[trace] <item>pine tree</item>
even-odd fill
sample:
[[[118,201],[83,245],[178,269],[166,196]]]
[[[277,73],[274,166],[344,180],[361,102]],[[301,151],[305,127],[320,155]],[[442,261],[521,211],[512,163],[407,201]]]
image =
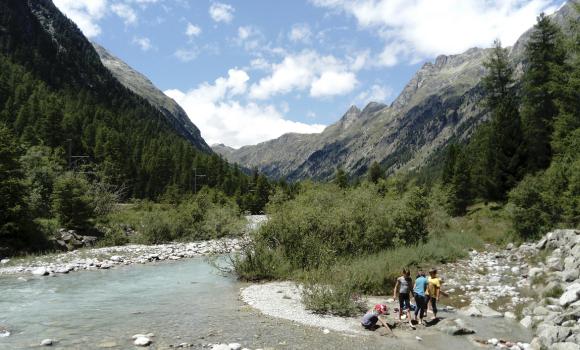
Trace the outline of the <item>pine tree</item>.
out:
[[[455,144],[448,145],[448,147],[442,174],[442,181],[444,185],[450,184],[454,174],[456,161],[457,159],[457,155],[460,150],[459,146]]]
[[[487,69],[487,74],[483,79],[483,84],[486,94],[485,103],[491,114],[491,132],[488,136],[487,145],[488,149],[486,163],[486,180],[484,186],[487,199],[492,200],[505,200],[507,192],[521,179],[524,165],[523,150],[523,137],[516,93],[513,88],[513,71],[509,64],[507,49],[502,48],[500,41],[496,40],[490,56],[484,65]]]
[[[335,182],[340,188],[345,189],[349,186],[349,182],[348,177],[345,171],[340,167],[336,170],[335,178]]]
[[[523,104],[522,113],[524,124],[524,130],[527,152],[528,171],[534,172],[548,167],[552,156],[551,140],[554,127],[554,120],[558,113],[556,102],[562,91],[564,76],[564,65],[566,56],[560,29],[546,16],[542,13],[539,17],[526,47],[526,61],[523,90]]]
[[[375,161],[376,162],[373,162],[368,172],[368,179],[372,182],[376,184],[379,180],[384,178],[384,174],[382,169],[379,163]]]

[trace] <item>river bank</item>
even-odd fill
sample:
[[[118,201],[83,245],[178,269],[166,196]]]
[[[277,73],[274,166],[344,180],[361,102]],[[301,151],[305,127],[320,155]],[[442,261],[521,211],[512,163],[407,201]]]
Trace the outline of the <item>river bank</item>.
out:
[[[444,282],[444,290],[450,293],[450,298],[441,301],[449,306],[443,308],[443,323],[432,328],[448,334],[472,334],[470,341],[481,346],[516,349],[555,349],[578,350],[580,341],[580,230],[558,230],[549,233],[537,243],[525,243],[517,247],[511,243],[502,251],[489,246],[489,251],[479,252],[471,250],[468,258],[439,267]],[[293,282],[274,282],[252,285],[240,291],[242,300],[265,315],[276,317],[323,330],[355,335],[369,335],[360,326],[358,318],[350,318],[318,315],[306,310],[301,301],[301,287]],[[393,321],[391,325],[399,337],[408,338],[413,334],[422,339],[432,333],[428,331],[429,327],[418,327],[415,331],[403,323],[399,324]],[[399,306],[386,297],[368,297],[369,306],[379,302],[388,304],[391,310]]]
[[[176,243],[156,245],[132,245],[98,248],[87,248],[68,252],[3,260],[0,264],[0,275],[29,274],[40,276],[56,275],[85,270],[104,270],[126,265],[141,264],[167,260],[172,261],[205,256],[226,254],[240,250],[243,238],[223,238],[225,239],[186,243]]]

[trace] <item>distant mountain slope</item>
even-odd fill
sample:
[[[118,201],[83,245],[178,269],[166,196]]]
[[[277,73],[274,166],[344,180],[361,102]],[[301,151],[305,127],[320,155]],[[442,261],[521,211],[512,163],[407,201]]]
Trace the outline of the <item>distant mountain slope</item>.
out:
[[[323,180],[331,178],[339,165],[353,175],[363,175],[373,161],[380,162],[390,173],[405,169],[414,169],[423,166],[453,140],[462,140],[470,137],[476,127],[488,117],[481,103],[483,91],[480,82],[485,72],[483,65],[487,55],[488,49],[472,48],[459,55],[440,56],[432,63],[425,63],[390,106],[371,103],[361,111],[352,106],[338,122],[326,128],[322,133],[306,135],[290,134],[253,146],[248,146],[235,150],[214,149],[228,160],[249,168],[256,167],[271,177],[297,180],[311,177]],[[523,48],[529,35],[529,31],[522,35],[512,50],[511,59],[514,65],[520,65],[523,55]],[[557,22],[564,25],[573,11],[569,2],[551,17]]]
[[[114,56],[101,46],[93,42],[93,45],[103,64],[113,75],[121,83],[135,93],[148,101],[162,113],[163,113],[177,131],[189,140],[195,146],[199,149],[207,152],[211,152],[210,148],[203,139],[198,128],[193,124],[183,109],[172,99],[159,90],[147,77],[135,70],[123,61]]]
[[[194,191],[194,169],[201,169],[206,176],[202,184],[223,189],[229,194],[235,193],[248,179],[238,169],[229,165],[209,149],[202,139],[192,141],[199,131],[192,125],[188,126],[176,106],[177,114],[168,116],[169,108],[164,107],[167,101],[146,99],[120,83],[103,64],[95,49],[76,25],[58,10],[50,0],[1,0],[0,5],[0,123],[6,124],[25,148],[38,145],[48,146],[66,162],[65,150],[71,145],[72,155],[80,155],[98,174],[111,183],[127,187],[127,196],[157,198],[168,185],[174,185],[184,191]],[[147,79],[142,77],[141,83]]]

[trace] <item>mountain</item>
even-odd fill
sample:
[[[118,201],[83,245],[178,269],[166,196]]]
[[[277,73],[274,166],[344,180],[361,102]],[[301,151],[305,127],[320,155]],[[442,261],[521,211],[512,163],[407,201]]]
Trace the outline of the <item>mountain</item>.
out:
[[[433,62],[425,63],[408,83],[392,104],[388,106],[372,102],[361,111],[352,106],[339,121],[329,126],[321,134],[286,134],[277,139],[238,149],[213,148],[230,161],[248,168],[257,168],[268,176],[293,180],[311,178],[326,180],[332,178],[338,165],[352,175],[358,176],[363,175],[374,161],[380,163],[389,173],[420,168],[432,161],[449,143],[468,139],[473,133],[474,129],[488,117],[482,106],[483,91],[481,79],[485,73],[483,65],[488,53],[488,49],[472,48],[461,54],[455,55],[441,55]],[[514,65],[521,67],[524,46],[531,31],[526,31],[512,49],[510,56]],[[570,1],[552,16],[555,22],[564,25],[574,13]]]
[[[211,149],[202,138],[199,130],[191,121],[184,110],[172,99],[159,90],[147,77],[135,70],[123,61],[114,56],[101,46],[93,42],[92,44],[99,56],[102,63],[113,75],[120,83],[136,94],[142,97],[161,112],[178,132],[187,139],[197,148],[206,152],[211,152]]]
[[[127,188],[126,197],[157,198],[171,185],[183,191],[195,191],[194,169],[204,172],[203,185],[220,188],[230,195],[236,193],[247,180],[245,175],[212,152],[183,112],[174,102],[167,99],[144,77],[111,56],[105,56],[110,69],[104,66],[96,49],[73,22],[60,12],[50,0],[1,0],[0,5],[0,123],[7,126],[25,152],[33,148],[35,152],[54,155],[67,165],[66,150],[70,149],[73,156],[81,156],[84,164],[109,183]]]

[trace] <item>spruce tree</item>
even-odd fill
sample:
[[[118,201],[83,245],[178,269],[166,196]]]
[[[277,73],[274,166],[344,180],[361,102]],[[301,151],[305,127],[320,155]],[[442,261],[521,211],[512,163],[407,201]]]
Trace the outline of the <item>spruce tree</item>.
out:
[[[471,187],[472,188],[469,165],[469,161],[464,151],[457,154],[457,158],[453,175],[449,189],[449,210],[451,215],[458,216],[464,215],[467,211],[467,207],[471,203],[472,195]]]
[[[505,200],[507,192],[516,185],[522,176],[524,164],[523,149],[523,136],[518,108],[518,100],[514,90],[513,71],[509,63],[507,50],[502,48],[500,40],[496,40],[490,56],[484,65],[487,69],[487,73],[483,80],[483,84],[486,94],[485,103],[491,115],[491,132],[488,136],[487,145],[488,149],[486,163],[486,180],[484,184],[487,200]]]
[[[522,110],[527,154],[528,171],[534,172],[548,167],[552,156],[551,140],[554,127],[554,120],[558,113],[556,102],[562,93],[564,66],[566,55],[560,29],[546,16],[542,13],[537,19],[537,23],[534,28],[529,41],[526,46],[526,59],[523,90],[523,106]]]
[[[373,162],[368,172],[368,179],[372,182],[376,184],[380,179],[384,178],[383,170],[382,169],[379,163],[375,161],[376,162]]]

